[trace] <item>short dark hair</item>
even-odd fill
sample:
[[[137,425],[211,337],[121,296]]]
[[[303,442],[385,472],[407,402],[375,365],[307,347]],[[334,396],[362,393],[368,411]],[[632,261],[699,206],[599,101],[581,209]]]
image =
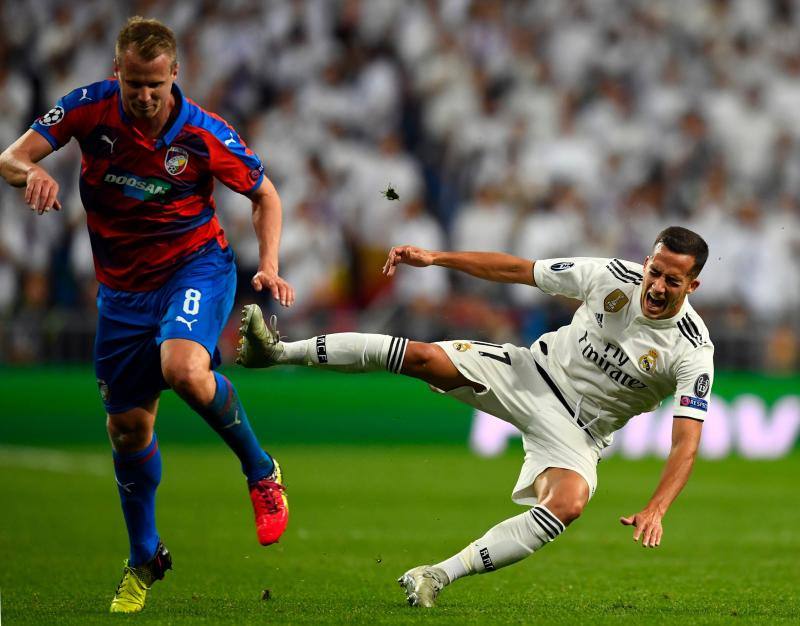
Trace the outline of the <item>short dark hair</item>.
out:
[[[118,35],[115,47],[116,63],[121,63],[122,57],[127,50],[131,48],[146,61],[151,61],[162,54],[167,54],[172,60],[171,65],[173,69],[177,61],[177,45],[175,36],[172,30],[157,20],[153,19],[146,19],[140,16],[134,16],[129,19]]]
[[[694,278],[699,274],[706,262],[708,257],[708,246],[704,239],[696,233],[683,227],[677,226],[670,226],[659,233],[653,245],[654,248],[662,244],[671,251],[678,254],[684,254],[693,256],[695,261],[690,271],[690,275]]]

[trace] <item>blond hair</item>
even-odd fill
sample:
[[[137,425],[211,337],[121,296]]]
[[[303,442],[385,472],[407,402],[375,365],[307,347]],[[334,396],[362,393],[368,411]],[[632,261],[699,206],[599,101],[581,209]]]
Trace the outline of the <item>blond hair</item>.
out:
[[[134,16],[129,19],[118,35],[115,47],[116,62],[120,64],[122,56],[130,48],[146,61],[150,61],[162,54],[167,54],[172,60],[172,68],[177,62],[177,45],[175,35],[171,29],[155,19],[146,19],[140,16]]]

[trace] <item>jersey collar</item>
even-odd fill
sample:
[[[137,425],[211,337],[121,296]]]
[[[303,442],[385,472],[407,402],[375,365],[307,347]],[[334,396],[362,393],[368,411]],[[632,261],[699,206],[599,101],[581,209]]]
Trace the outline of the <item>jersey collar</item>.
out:
[[[172,123],[165,127],[161,135],[154,143],[154,147],[157,149],[165,145],[169,146],[178,134],[185,123],[189,115],[189,109],[186,105],[186,101],[180,88],[177,83],[173,83],[172,88],[172,94],[175,99],[175,108],[179,111],[173,119]],[[121,93],[118,96],[118,110],[121,120],[127,125],[132,125],[132,121],[123,109]]]
[[[635,300],[634,316],[635,320],[645,325],[657,328],[663,328],[675,326],[680,319],[685,315],[689,306],[688,297],[685,297],[680,309],[675,315],[669,318],[661,319],[652,319],[644,315],[641,306],[642,285],[638,285],[634,291],[633,296]]]
[[[182,92],[177,84],[173,82],[172,91],[175,98],[175,105],[178,110],[173,122],[162,135],[160,141],[165,145],[169,146],[181,130],[187,119],[189,114],[189,110]]]

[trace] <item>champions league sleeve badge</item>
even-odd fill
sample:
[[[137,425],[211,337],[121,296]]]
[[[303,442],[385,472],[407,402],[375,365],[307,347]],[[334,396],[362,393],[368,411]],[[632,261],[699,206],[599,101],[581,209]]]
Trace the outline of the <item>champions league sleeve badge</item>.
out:
[[[65,113],[64,109],[60,106],[55,106],[42,116],[38,120],[39,123],[45,126],[51,126],[59,123],[64,117]]]
[[[181,147],[177,146],[171,146],[167,151],[164,163],[166,170],[171,176],[176,176],[182,173],[187,167],[189,159],[189,155],[188,151]]]

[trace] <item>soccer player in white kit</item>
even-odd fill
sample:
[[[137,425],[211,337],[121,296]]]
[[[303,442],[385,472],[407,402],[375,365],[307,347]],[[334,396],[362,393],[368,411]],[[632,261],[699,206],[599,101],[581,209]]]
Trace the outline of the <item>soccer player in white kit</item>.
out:
[[[511,499],[531,509],[496,525],[456,554],[437,564],[414,567],[398,579],[411,605],[430,607],[443,587],[466,575],[490,572],[523,559],[560,536],[581,513],[597,487],[596,468],[603,448],[611,444],[612,434],[634,416],[655,409],[664,398],[674,394],[672,445],[661,478],[652,496],[640,512],[619,518],[622,524],[634,527],[633,538],[647,548],[661,544],[663,516],[688,480],[698,447],[713,378],[713,347],[706,328],[686,297],[699,286],[698,275],[708,256],[707,244],[698,234],[676,225],[660,232],[644,265],[616,259],[572,258],[531,261],[502,253],[429,251],[411,246],[392,247],[383,271],[391,277],[400,263],[420,268],[439,264],[489,281],[526,284],[582,301],[570,324],[540,337],[529,347],[464,340],[428,344],[380,334],[345,333],[322,335],[298,342],[280,342],[274,317],[267,326],[257,305],[245,306],[238,362],[247,367],[294,364],[346,372],[388,370],[424,380],[436,390],[510,422],[522,431],[525,459]]]

